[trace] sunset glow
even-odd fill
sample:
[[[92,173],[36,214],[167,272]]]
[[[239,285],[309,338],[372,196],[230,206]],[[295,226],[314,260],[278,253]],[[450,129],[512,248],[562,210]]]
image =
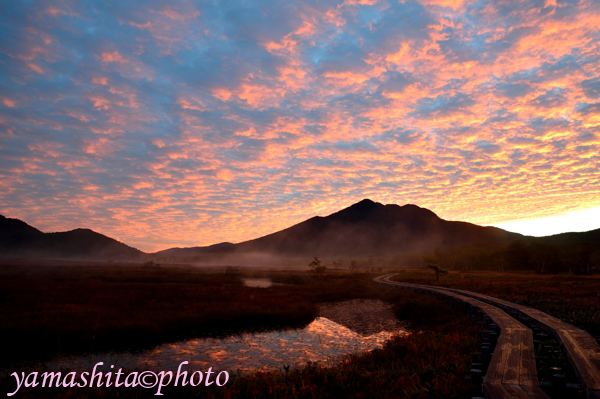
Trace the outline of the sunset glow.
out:
[[[575,211],[548,217],[530,220],[526,219],[506,222],[494,224],[494,226],[513,232],[539,237],[557,234],[565,232],[583,232],[597,229],[600,221],[600,207],[590,209]]]
[[[121,1],[108,3],[57,1],[0,2],[0,214],[22,220],[47,232],[87,227],[145,251],[247,240],[280,230],[313,216],[330,214],[365,198],[384,203],[412,203],[432,210],[444,219],[467,221],[535,235],[600,228],[600,2],[593,0],[520,1],[470,0],[382,1],[375,0],[214,2]],[[541,231],[523,227],[524,220],[540,219]]]

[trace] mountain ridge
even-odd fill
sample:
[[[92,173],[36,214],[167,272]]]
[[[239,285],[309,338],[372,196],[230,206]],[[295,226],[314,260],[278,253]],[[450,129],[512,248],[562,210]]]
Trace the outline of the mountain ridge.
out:
[[[0,214],[0,258],[96,259],[111,260],[142,260],[153,259],[162,262],[201,262],[234,264],[241,258],[248,259],[257,264],[272,257],[300,259],[315,256],[334,258],[347,258],[392,257],[405,254],[430,252],[437,248],[441,249],[482,244],[503,244],[517,240],[554,243],[561,245],[592,241],[600,238],[600,229],[582,233],[573,232],[544,237],[532,237],[506,231],[496,227],[482,226],[466,222],[444,220],[430,210],[414,204],[382,204],[366,198],[327,216],[315,216],[276,232],[238,243],[224,242],[206,246],[171,248],[153,253],[146,253],[90,229],[80,228],[64,232],[45,233],[18,219],[10,219]]]
[[[100,257],[107,260],[138,260],[147,254],[141,251],[102,234],[86,228],[78,228],[70,231],[45,233],[18,219],[13,219],[0,215],[0,257],[44,258],[53,259],[84,259]]]
[[[294,257],[299,256],[393,256],[411,251],[424,250],[432,250],[436,247],[447,247],[489,241],[507,241],[523,237],[519,234],[507,232],[499,228],[479,226],[465,222],[446,221],[440,218],[432,211],[413,204],[400,205],[394,204],[385,205],[368,199],[364,200],[326,216],[316,216],[276,232],[237,244],[223,243],[205,247],[194,247],[177,250],[170,249],[154,253],[158,255],[181,256],[228,255],[262,253]]]

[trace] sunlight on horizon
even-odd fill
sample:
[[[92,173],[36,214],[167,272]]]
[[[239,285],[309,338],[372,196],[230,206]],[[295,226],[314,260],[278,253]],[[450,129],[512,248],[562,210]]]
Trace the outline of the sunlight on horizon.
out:
[[[568,232],[583,232],[598,229],[600,228],[600,207],[567,212],[558,215],[534,219],[518,220],[492,224],[489,226],[494,226],[509,231],[532,236],[546,236]]]

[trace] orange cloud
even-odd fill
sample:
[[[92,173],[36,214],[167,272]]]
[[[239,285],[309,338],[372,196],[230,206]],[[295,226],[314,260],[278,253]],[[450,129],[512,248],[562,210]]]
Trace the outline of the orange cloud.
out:
[[[285,90],[264,85],[248,84],[242,84],[237,95],[241,99],[246,101],[251,107],[258,107],[268,105],[276,105],[278,101],[285,95]]]
[[[183,22],[187,19],[191,19],[196,18],[202,14],[197,10],[195,10],[190,12],[188,11],[184,13],[180,13],[173,10],[169,7],[167,7],[160,11],[159,13],[171,19]]]
[[[350,85],[361,84],[370,78],[369,76],[362,74],[350,72],[328,72],[323,75],[325,78],[332,79],[336,84],[345,85],[343,86]]]
[[[114,62],[124,64],[129,62],[117,51],[113,51],[115,52],[102,52],[101,57],[102,61],[106,63],[110,63]]]
[[[93,78],[92,79],[92,83],[100,85],[108,85],[108,78],[104,77],[95,77]]]
[[[95,96],[90,96],[89,98],[92,102],[94,107],[98,109],[100,109],[107,110],[111,108],[111,102],[107,99],[103,97]]]
[[[44,70],[40,67],[37,65],[32,63],[28,63],[27,66],[31,69],[39,74],[44,74]]]
[[[430,6],[436,6],[452,8],[456,10],[462,7],[464,3],[464,0],[422,0],[422,4]]]
[[[58,15],[65,15],[69,14],[65,11],[61,9],[52,6],[48,8],[47,7],[46,12],[47,14],[52,16],[55,17]]]
[[[204,106],[203,107],[202,101],[195,97],[193,97],[189,99],[190,100],[184,98],[180,98],[176,101],[180,106],[182,109],[186,109],[200,111],[205,111],[209,109]]]
[[[228,101],[232,94],[232,92],[228,90],[223,88],[218,88],[220,89],[213,89],[212,91],[212,95],[222,101]]]

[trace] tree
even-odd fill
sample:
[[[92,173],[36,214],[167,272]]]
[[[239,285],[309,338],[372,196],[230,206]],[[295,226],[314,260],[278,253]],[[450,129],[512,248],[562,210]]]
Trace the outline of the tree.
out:
[[[587,243],[580,243],[569,246],[563,252],[563,258],[569,270],[576,274],[590,274],[591,270],[591,263],[593,248],[591,244],[586,242]]]
[[[515,240],[510,243],[506,251],[506,258],[508,263],[511,270],[528,270],[532,267],[530,265],[531,259],[531,255],[529,249],[522,240]]]
[[[308,268],[309,266],[311,272],[316,273],[322,273],[326,270],[326,266],[321,266],[321,261],[318,257],[314,257],[314,259],[308,264]]]
[[[142,266],[149,268],[159,268],[161,265],[152,260],[144,262]]]
[[[557,246],[552,244],[539,242],[532,242],[529,246],[531,264],[535,267],[537,273],[556,273],[562,270],[564,267]]]
[[[442,276],[444,276],[448,274],[448,271],[440,268],[437,264],[427,263],[428,268],[432,269],[435,271],[436,277],[436,281],[439,281],[439,277]]]

